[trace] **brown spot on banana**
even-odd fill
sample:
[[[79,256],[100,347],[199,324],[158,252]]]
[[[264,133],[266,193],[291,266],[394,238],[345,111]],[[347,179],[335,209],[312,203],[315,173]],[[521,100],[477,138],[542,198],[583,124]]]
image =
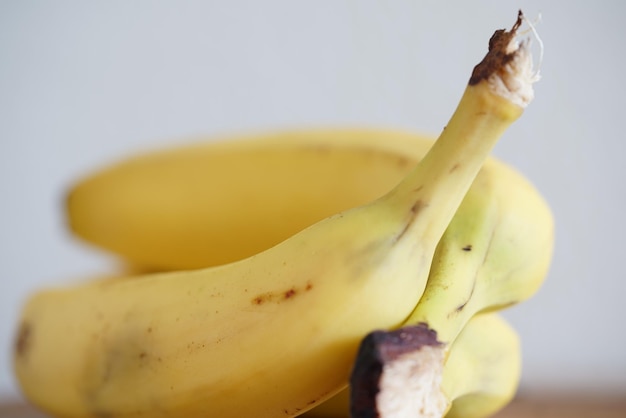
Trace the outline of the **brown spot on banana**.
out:
[[[508,50],[508,46],[517,35],[517,31],[522,24],[523,14],[520,9],[516,22],[510,32],[503,29],[495,31],[489,42],[489,51],[485,57],[474,69],[469,81],[469,85],[475,85],[489,78],[492,74],[500,72],[515,57],[515,53]]]
[[[29,349],[31,344],[32,336],[32,327],[28,322],[23,322],[20,326],[18,330],[17,335],[15,342],[15,348],[14,346],[16,357],[24,358]]]
[[[397,162],[398,166],[402,168],[407,167],[413,167],[411,166],[415,163],[412,160],[406,157],[401,156],[397,158]]]
[[[428,207],[428,203],[425,203],[421,200],[417,200],[412,206],[410,210],[409,217],[402,230],[396,235],[394,239],[394,243],[399,241],[406,233],[417,217],[420,212],[427,207]],[[422,188],[420,187],[418,190]]]
[[[305,404],[301,404],[301,407],[295,406],[291,409],[283,409],[283,413],[289,416],[294,416],[299,415],[303,412],[312,409],[316,404],[320,403],[320,401],[328,399],[330,392],[324,392],[315,398],[310,400]]]
[[[281,302],[294,299],[296,296],[304,292],[310,292],[313,288],[313,284],[309,281],[301,288],[294,286],[284,291],[272,292],[268,292],[260,294],[253,298],[251,302],[254,305],[260,305],[271,302],[276,303],[281,303]]]

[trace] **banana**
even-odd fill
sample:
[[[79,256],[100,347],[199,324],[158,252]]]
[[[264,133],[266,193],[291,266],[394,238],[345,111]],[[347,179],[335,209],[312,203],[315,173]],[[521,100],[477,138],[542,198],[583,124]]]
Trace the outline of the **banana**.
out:
[[[346,383],[359,341],[371,329],[398,326],[414,307],[423,292],[435,247],[492,147],[529,102],[533,81],[525,77],[531,64],[527,45],[511,42],[492,50],[476,69],[446,129],[415,168],[388,193],[370,203],[328,217],[272,247],[240,261],[201,270],[148,275],[129,281],[99,282],[36,293],[24,307],[14,357],[15,373],[26,397],[50,414],[66,417],[209,416],[232,417],[251,416],[261,417],[294,416],[337,393]],[[493,56],[507,58],[495,66]],[[502,91],[502,83],[515,89]]]
[[[445,364],[442,377],[442,391],[446,399],[446,418],[481,418],[490,416],[506,406],[513,398],[518,388],[521,375],[521,349],[518,335],[510,325],[494,313],[477,315],[470,320],[455,340],[450,350],[449,356]]]
[[[396,185],[428,150],[433,141],[421,135],[385,130],[338,130],[294,131],[181,146],[138,156],[98,171],[72,187],[66,200],[67,223],[75,235],[96,246],[113,252],[134,263],[160,270],[192,269],[219,265],[243,259],[275,245],[316,222],[341,211],[367,203],[383,195]]]
[[[193,144],[137,156],[97,171],[70,188],[66,201],[67,224],[75,235],[92,244],[117,254],[134,263],[156,270],[192,269],[224,264],[248,257],[277,244],[313,223],[351,207],[364,204],[384,194],[401,180],[432,145],[431,138],[422,135],[386,130],[338,130],[293,131],[252,137],[237,137],[222,141]]]
[[[401,411],[406,414],[397,416],[463,418],[484,418],[496,413],[510,402],[516,393],[519,383],[521,371],[521,351],[519,337],[512,327],[502,318],[493,312],[474,316],[462,330],[452,345],[447,360],[440,369],[432,370],[428,382],[416,390],[401,394],[397,387],[379,387],[380,391],[378,396],[388,400],[393,396],[398,396],[393,401],[399,406],[416,405],[416,400],[421,399],[423,404],[417,405],[417,410],[425,404],[436,404],[429,415],[423,412],[408,413],[405,409]],[[305,413],[302,417],[335,418],[349,418],[349,391],[343,391],[330,400]],[[426,376],[428,371],[419,368],[420,364],[415,364],[406,368],[407,372],[414,371],[416,376]],[[385,418],[392,416],[383,410],[376,411],[381,415],[370,415]]]
[[[429,350],[413,353],[413,360],[425,367],[437,368],[444,362],[449,348],[468,321],[479,312],[501,309],[529,298],[539,287],[547,275],[553,248],[553,219],[548,204],[529,186],[525,188],[521,181],[515,190],[507,190],[509,182],[506,176],[483,176],[479,174],[437,247],[427,284],[419,303],[400,329],[386,332],[391,338],[397,334],[410,333],[413,339],[434,338],[438,344],[429,346]],[[364,339],[374,346],[367,350],[360,350],[351,377],[351,413],[354,417],[369,416],[371,410],[382,407],[377,399],[361,399],[371,395],[373,380],[368,374],[371,369],[371,353],[393,349],[385,338],[385,331],[376,331]],[[390,358],[388,363],[383,364],[380,379],[385,380],[388,373],[393,375],[398,359]],[[497,36],[508,36],[495,34],[489,44],[502,42]],[[408,385],[418,377],[404,376]],[[522,17],[520,12],[516,26],[520,26]]]
[[[538,290],[548,272],[554,241],[554,231],[553,218],[549,207],[540,194],[526,181],[514,171],[495,164],[482,168],[460,206],[437,247],[424,293],[416,307],[403,325],[423,324],[429,328],[422,329],[427,335],[434,330],[440,344],[437,349],[443,353],[441,359],[470,319],[482,311],[500,309],[525,300]],[[363,359],[357,357],[355,370],[367,368],[370,360],[367,356]],[[332,413],[338,402],[343,410],[343,401],[334,401],[322,409]],[[345,401],[348,391],[344,390],[339,397]],[[389,331],[393,335],[399,331]]]
[[[436,331],[440,342],[451,342],[471,317],[479,312],[504,308],[526,300],[538,290],[548,273],[554,245],[554,222],[548,203],[526,182],[508,176],[514,173],[501,169],[498,176],[488,175],[487,170],[482,171],[461,204],[458,214],[452,221],[438,245],[424,293],[418,304],[405,323],[411,324],[424,323]],[[515,182],[516,188],[509,187]]]

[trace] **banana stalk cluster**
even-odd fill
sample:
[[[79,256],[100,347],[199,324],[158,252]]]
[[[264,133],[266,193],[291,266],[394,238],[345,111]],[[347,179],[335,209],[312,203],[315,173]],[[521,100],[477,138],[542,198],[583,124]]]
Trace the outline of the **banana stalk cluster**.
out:
[[[504,407],[516,393],[521,367],[519,340],[514,330],[494,312],[534,295],[547,274],[553,247],[553,220],[549,207],[533,185],[511,167],[489,156],[491,149],[532,98],[533,71],[527,44],[515,41],[521,15],[511,31],[496,31],[485,59],[477,66],[450,122],[436,141],[410,133],[369,130],[309,130],[192,144],[136,156],[103,169],[79,181],[67,196],[67,218],[72,232],[85,241],[122,257],[137,273],[36,292],[24,305],[15,346],[14,371],[25,396],[43,411],[62,418],[167,417],[356,417],[486,417]]]

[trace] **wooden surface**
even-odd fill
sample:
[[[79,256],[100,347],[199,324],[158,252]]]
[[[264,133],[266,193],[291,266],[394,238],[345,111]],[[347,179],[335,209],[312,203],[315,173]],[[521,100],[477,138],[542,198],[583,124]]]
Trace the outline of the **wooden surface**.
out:
[[[626,418],[626,395],[622,397],[615,397],[608,399],[592,399],[586,400],[579,397],[575,399],[564,398],[560,399],[550,399],[520,398],[511,403],[508,407],[493,418]],[[0,405],[0,418],[49,418],[29,407],[18,404]]]
[[[626,394],[625,396],[602,399],[567,398],[553,399],[521,398],[517,399],[502,411],[494,416],[494,418],[626,418]]]

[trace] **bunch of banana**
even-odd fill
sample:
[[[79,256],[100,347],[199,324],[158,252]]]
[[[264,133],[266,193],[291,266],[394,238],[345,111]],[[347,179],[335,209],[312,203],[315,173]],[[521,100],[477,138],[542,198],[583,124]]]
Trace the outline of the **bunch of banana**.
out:
[[[352,377],[353,407],[366,409],[353,411],[353,416],[366,416],[371,408],[384,410],[385,401],[383,388],[387,373],[393,375],[395,369],[413,370],[406,362],[439,371],[430,375],[440,376],[450,347],[454,350],[457,337],[477,313],[496,310],[521,302],[536,292],[547,273],[552,253],[553,237],[553,224],[550,210],[539,194],[518,174],[504,166],[496,167],[486,165],[479,173],[438,245],[433,259],[427,284],[419,303],[400,328],[386,333],[378,331],[365,338],[355,363]],[[444,387],[429,385],[425,390],[424,402],[431,402],[441,409],[438,416],[450,408],[452,399]],[[319,416],[346,416],[348,409],[348,396],[342,395],[343,405],[325,406],[312,414]],[[393,355],[388,359],[382,353],[391,351],[409,353],[408,357]],[[373,404],[371,393],[381,393],[380,405]],[[416,389],[409,392],[414,401],[419,399]],[[408,336],[408,348],[403,340],[397,337],[401,334]],[[487,355],[492,347],[486,343],[482,348]],[[423,405],[413,402],[414,408],[423,409]],[[383,411],[377,411],[381,417],[386,417]],[[417,341],[421,343],[416,347],[410,346]],[[376,377],[370,372],[376,368]],[[438,397],[432,394],[439,389]],[[412,405],[409,401],[401,405]]]
[[[178,271],[142,275],[130,280],[102,280],[36,293],[24,307],[15,350],[15,373],[26,397],[43,410],[60,417],[210,416],[231,417],[297,416],[339,393],[339,405],[350,376],[360,368],[356,355],[363,337],[375,329],[392,329],[415,322],[436,337],[433,366],[432,402],[442,401],[437,413],[486,415],[508,402],[517,385],[519,354],[514,333],[492,315],[473,315],[520,301],[535,291],[545,274],[551,251],[553,222],[544,201],[525,179],[507,166],[487,157],[492,147],[532,98],[532,64],[527,46],[513,42],[518,23],[503,43],[493,42],[485,59],[478,65],[446,129],[435,142],[398,132],[343,131],[294,132],[262,138],[184,147],[135,158],[94,175],[74,188],[67,199],[71,229],[82,238],[150,269]],[[506,359],[506,367],[492,368],[490,359]],[[470,377],[465,386],[457,376]]]

